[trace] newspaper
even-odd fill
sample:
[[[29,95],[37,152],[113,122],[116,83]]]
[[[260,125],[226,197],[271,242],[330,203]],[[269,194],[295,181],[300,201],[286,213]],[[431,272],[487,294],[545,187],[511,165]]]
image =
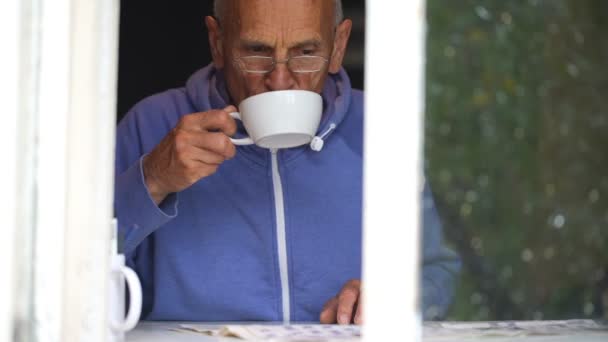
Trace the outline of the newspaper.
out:
[[[608,342],[608,323],[597,321],[580,319],[576,320],[517,321],[469,322],[423,322],[423,336],[425,341],[454,341],[462,339],[485,340],[494,338],[538,336],[573,336],[599,334],[606,337]],[[290,325],[256,324],[251,325],[245,324],[212,325],[198,324],[182,324],[177,331],[189,331],[219,337],[230,337],[243,340],[264,341],[304,341],[308,342],[315,341],[361,341],[361,327],[353,325],[294,324]],[[394,329],[395,337],[399,336],[399,329]]]
[[[310,324],[274,325],[233,325],[215,326],[192,324],[182,324],[179,330],[186,330],[201,333],[212,336],[223,337],[233,337],[245,340],[264,341],[304,341],[308,342],[317,341],[360,341],[361,331],[359,326],[351,325],[332,325]]]

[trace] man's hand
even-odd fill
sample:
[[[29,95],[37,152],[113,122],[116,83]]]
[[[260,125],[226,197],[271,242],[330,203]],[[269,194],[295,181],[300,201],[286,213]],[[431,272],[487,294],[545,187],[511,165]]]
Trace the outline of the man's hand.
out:
[[[354,323],[358,325],[363,323],[361,299],[362,298],[361,285],[361,280],[349,280],[337,296],[327,301],[320,315],[320,322],[323,324],[332,324],[336,323],[341,324],[347,324]]]
[[[216,172],[220,164],[234,156],[236,152],[234,145],[228,137],[236,133],[236,125],[234,119],[228,114],[237,110],[234,106],[229,106],[221,110],[211,110],[206,112],[190,114],[182,117],[174,129],[170,131],[148,156],[143,161],[143,170],[146,184],[149,192],[156,204],[161,203],[168,194],[184,190],[199,180]]]

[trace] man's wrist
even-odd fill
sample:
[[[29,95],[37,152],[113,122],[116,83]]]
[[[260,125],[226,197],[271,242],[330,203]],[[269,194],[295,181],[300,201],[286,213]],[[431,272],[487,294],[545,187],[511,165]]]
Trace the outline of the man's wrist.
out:
[[[147,183],[146,185],[148,189],[148,192],[150,196],[156,205],[160,205],[160,203],[170,194],[167,192],[162,192],[158,190],[157,191],[158,187],[155,186],[150,183]],[[155,184],[156,183],[151,183],[153,184]]]
[[[159,183],[153,173],[149,171],[148,167],[146,167],[146,160],[149,156],[146,156],[143,161],[143,171],[145,186],[150,196],[156,205],[158,205],[168,196],[170,192],[164,191]]]

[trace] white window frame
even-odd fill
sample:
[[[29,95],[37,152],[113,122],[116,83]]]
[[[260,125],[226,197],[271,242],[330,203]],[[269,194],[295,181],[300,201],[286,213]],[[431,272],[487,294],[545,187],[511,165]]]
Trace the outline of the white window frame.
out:
[[[2,125],[0,123],[0,144],[4,152],[2,157],[4,161],[0,173],[0,189],[3,189],[3,193],[0,197],[0,217],[2,217],[1,230],[3,236],[0,240],[0,269],[3,273],[2,278],[7,280],[0,281],[0,335],[0,341],[11,341],[15,317],[15,298],[18,270],[18,266],[15,261],[17,234],[17,212],[18,166],[19,144],[18,125],[19,93],[18,89],[20,49],[19,37],[21,22],[21,7],[19,1],[11,1],[0,6],[0,46],[4,46],[4,52],[0,64],[0,74],[4,76],[0,81],[0,92],[3,105]]]
[[[414,0],[391,2],[367,0],[366,5],[365,113],[364,167],[364,251],[363,258],[364,314],[363,341],[393,341],[398,327],[401,341],[418,341],[422,340],[421,316],[419,308],[420,212],[420,198],[422,190],[422,163],[421,156],[423,135],[425,34],[426,16],[425,0]],[[390,127],[399,127],[398,131],[391,130]]]
[[[7,117],[0,127],[0,143],[7,147],[9,164],[0,180],[1,187],[7,190],[0,201],[7,227],[5,239],[0,239],[0,266],[8,271],[9,281],[0,283],[0,302],[5,303],[0,310],[0,341],[11,341],[19,306],[12,298],[22,298],[24,289],[16,289],[20,279],[28,279],[27,267],[19,267],[33,262],[32,331],[38,341],[105,341],[107,336],[107,288],[111,231],[118,34],[118,0],[6,0],[1,7],[2,46],[9,47],[6,62],[0,63],[4,77],[0,82]],[[366,89],[364,215],[365,341],[391,340],[394,326],[402,327],[406,340],[421,341],[421,320],[418,308],[418,296],[422,128],[424,75],[425,0],[412,0],[392,3],[367,1],[366,62]],[[28,222],[34,227],[33,261],[15,258],[20,247],[29,244],[21,231],[28,228]],[[386,131],[387,126],[407,128],[401,132]],[[402,260],[398,269],[390,268],[394,260]],[[35,170],[30,180],[28,170]]]
[[[0,341],[12,341],[14,331],[21,340],[52,341],[106,341],[108,333],[107,297],[112,219],[116,88],[118,44],[118,0],[6,0],[0,7],[0,21],[3,34],[0,42],[7,54],[1,64],[3,77],[0,81],[0,91],[3,95],[3,122],[0,126],[0,142],[6,149],[7,165],[0,180],[0,186],[6,190],[0,202],[7,235],[0,240],[0,262],[3,270],[7,269],[8,279],[0,289]]]

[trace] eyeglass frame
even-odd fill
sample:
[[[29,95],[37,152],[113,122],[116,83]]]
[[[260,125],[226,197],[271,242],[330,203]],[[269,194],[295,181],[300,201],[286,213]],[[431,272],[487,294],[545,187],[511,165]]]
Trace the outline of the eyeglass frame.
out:
[[[274,57],[253,55],[254,56],[249,56],[237,57],[232,60],[235,62],[241,71],[248,73],[257,74],[266,74],[270,73],[275,70],[277,64],[285,64],[286,66],[291,72],[301,74],[312,73],[321,71],[322,67],[316,70],[306,71],[296,71],[289,69],[288,62],[293,59],[319,58],[323,61],[324,64],[329,62],[329,59],[322,56],[306,55],[293,56],[282,60],[276,60]],[[253,57],[256,58],[264,59],[272,61],[272,68],[267,71],[257,71],[247,70],[242,67],[238,62],[244,59]]]

